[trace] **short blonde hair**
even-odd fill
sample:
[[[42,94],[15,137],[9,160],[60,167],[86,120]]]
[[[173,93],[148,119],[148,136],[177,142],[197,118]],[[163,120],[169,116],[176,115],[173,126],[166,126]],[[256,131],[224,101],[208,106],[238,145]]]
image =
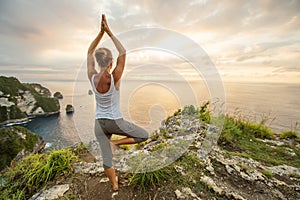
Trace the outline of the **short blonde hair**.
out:
[[[96,60],[99,66],[104,68],[108,66],[112,60],[112,54],[110,50],[106,48],[100,48],[96,50],[95,53]]]

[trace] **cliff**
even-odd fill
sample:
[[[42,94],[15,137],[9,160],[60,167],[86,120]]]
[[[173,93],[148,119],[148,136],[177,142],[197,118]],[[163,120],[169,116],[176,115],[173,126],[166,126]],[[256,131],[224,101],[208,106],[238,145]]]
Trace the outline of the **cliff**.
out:
[[[0,76],[0,125],[15,123],[27,122],[30,117],[49,115],[59,113],[60,108],[59,101],[55,98],[51,98],[51,93],[48,89],[44,87],[39,84],[29,84],[21,83],[17,78],[13,77],[8,77]]]
[[[274,134],[271,129],[262,124],[258,124],[245,120],[228,116],[218,117],[213,117],[205,104],[201,109],[196,109],[190,106],[178,111],[164,121],[160,129],[151,134],[151,138],[142,144],[121,146],[114,153],[114,163],[119,179],[119,192],[111,191],[111,185],[104,173],[97,143],[92,142],[88,145],[88,149],[80,145],[72,148],[72,152],[79,156],[81,160],[70,161],[71,155],[64,150],[46,155],[33,155],[28,162],[21,163],[20,167],[15,167],[13,175],[4,174],[3,178],[10,177],[0,190],[3,194],[3,199],[8,199],[17,194],[24,199],[36,200],[41,199],[88,199],[92,200],[105,199],[118,199],[122,200],[133,199],[139,200],[146,199],[213,199],[262,200],[269,199],[296,200],[300,199],[300,142],[299,133],[294,131],[285,131],[278,135]],[[44,177],[43,174],[49,174],[45,180],[27,184],[28,180]],[[54,169],[48,169],[49,166],[58,166],[58,169],[68,169],[62,173]],[[41,163],[37,169],[36,165],[48,157],[47,164]],[[218,126],[220,121],[224,122],[223,127]],[[19,177],[28,178],[22,182]],[[36,174],[41,172],[41,176]]]

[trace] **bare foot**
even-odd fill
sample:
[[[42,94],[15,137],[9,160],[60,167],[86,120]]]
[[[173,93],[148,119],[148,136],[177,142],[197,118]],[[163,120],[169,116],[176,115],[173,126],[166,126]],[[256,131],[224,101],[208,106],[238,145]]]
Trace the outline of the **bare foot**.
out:
[[[116,184],[112,184],[112,187],[113,191],[118,191],[119,187],[118,189],[118,176],[116,176]]]

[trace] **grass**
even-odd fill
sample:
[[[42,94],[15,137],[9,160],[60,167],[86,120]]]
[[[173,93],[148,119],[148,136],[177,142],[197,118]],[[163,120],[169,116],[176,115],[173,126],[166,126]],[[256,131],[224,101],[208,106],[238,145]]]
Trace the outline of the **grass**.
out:
[[[259,139],[275,139],[276,135],[272,129],[265,125],[268,118],[262,119],[260,123],[256,123],[244,118],[240,115],[234,116],[213,117],[211,112],[209,109],[209,102],[205,102],[201,107],[196,109],[194,106],[186,106],[181,110],[176,111],[176,115],[182,114],[189,115],[198,114],[200,121],[208,123],[211,122],[216,122],[216,124],[223,122],[222,131],[217,143],[226,151],[226,154],[240,156],[253,159],[268,165],[280,165],[284,164],[296,167],[300,167],[300,156],[291,156],[287,150],[287,147],[297,154],[295,155],[300,155],[300,150],[293,145],[287,144],[284,146],[272,146],[272,144],[267,144]],[[298,132],[294,131],[284,131],[278,136],[282,139],[292,139],[296,141],[300,141]],[[164,134],[165,129],[160,132]]]
[[[59,176],[69,173],[72,170],[71,165],[72,161],[76,160],[77,158],[70,149],[64,149],[60,150],[55,150],[48,154],[35,154],[28,156],[23,160],[14,168],[8,170],[2,177],[6,180],[4,185],[0,189],[0,193],[3,193],[0,197],[1,200],[10,199],[21,199],[21,200],[30,198],[34,193],[45,186],[47,182],[52,180]]]
[[[293,174],[288,175],[293,178],[300,179],[300,175],[299,175],[295,173],[291,173]]]
[[[137,188],[142,191],[145,192],[147,188],[151,187],[158,187],[162,186],[163,183],[171,178],[170,174],[172,174],[168,171],[169,170],[165,168],[150,172],[136,173],[132,174],[129,179],[130,183],[133,187]]]
[[[299,136],[300,138],[300,134],[296,131],[290,130],[284,130],[286,131],[282,131],[279,136],[281,139],[296,139],[300,139]]]
[[[274,146],[265,143],[259,139],[275,139],[275,133],[268,127],[261,123],[254,123],[244,119],[240,118],[236,118],[227,115],[224,120],[224,124],[221,135],[217,143],[225,150],[227,154],[231,155],[240,156],[253,159],[263,163],[270,166],[275,165],[280,165],[284,164],[300,168],[300,156],[292,156],[287,152],[287,148],[291,149],[297,154],[295,155],[300,155],[300,150],[292,145],[287,144],[284,146]],[[296,133],[292,131],[286,131],[281,134],[281,138],[295,138]]]
[[[202,165],[199,160],[196,156],[186,154],[181,157],[172,164],[157,170],[153,171],[138,173],[131,173],[127,175],[129,179],[131,185],[140,191],[145,192],[147,188],[151,187],[155,188],[163,186],[167,186],[176,189],[177,186],[182,185],[194,187],[196,180],[200,179],[202,169]],[[175,166],[178,166],[185,170],[184,175],[176,171]]]
[[[274,175],[272,174],[273,173],[267,170],[263,170],[261,171],[263,175],[264,174],[267,178],[271,179]]]

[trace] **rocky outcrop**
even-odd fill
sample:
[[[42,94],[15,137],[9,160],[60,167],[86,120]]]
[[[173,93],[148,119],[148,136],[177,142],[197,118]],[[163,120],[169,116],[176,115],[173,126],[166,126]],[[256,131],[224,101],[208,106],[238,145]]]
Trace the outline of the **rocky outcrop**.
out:
[[[60,107],[59,103],[57,99],[51,97],[51,92],[46,88],[37,83],[31,84],[26,84],[19,82],[19,80],[13,77],[8,77],[0,76],[0,125],[5,125],[10,124],[28,122],[28,119],[33,117],[40,116],[55,114],[59,113]]]
[[[120,149],[115,150],[115,167],[121,171],[130,171],[130,160],[139,156],[142,163],[139,167],[147,166],[149,171],[154,170],[150,167],[151,163],[156,163],[159,169],[163,160],[167,166],[172,160],[175,161],[177,157],[183,154],[189,154],[196,155],[203,164],[204,172],[200,180],[193,180],[203,184],[218,195],[228,199],[235,199],[239,200],[252,199],[300,199],[300,169],[288,165],[267,166],[250,158],[235,156],[228,154],[219,147],[216,142],[211,142],[207,147],[206,144],[212,137],[218,134],[218,128],[208,124],[203,124],[199,122],[198,116],[182,115],[171,117],[163,123],[161,129],[154,134],[150,142],[138,150],[135,149],[127,151]],[[201,199],[189,188],[184,187],[174,190],[177,199]],[[184,176],[186,170],[180,166],[175,166],[176,171]],[[278,141],[273,143],[278,146]],[[94,172],[95,168],[90,169]],[[100,157],[99,162],[102,162]]]
[[[163,191],[166,193],[171,194],[170,199],[222,199],[251,200],[280,199],[284,200],[293,199],[300,199],[300,169],[296,167],[285,165],[278,165],[270,166],[246,156],[238,156],[234,154],[230,154],[219,146],[217,142],[219,134],[219,128],[213,125],[201,123],[198,115],[175,115],[164,121],[160,129],[152,134],[151,140],[147,141],[145,145],[129,150],[125,150],[118,148],[114,153],[114,166],[121,172],[132,173],[141,172],[150,172],[168,166],[172,166],[175,170],[182,178],[186,178],[189,166],[183,165],[170,165],[183,155],[192,156],[199,160],[201,170],[197,169],[198,176],[187,179],[192,184],[184,185],[178,185],[170,191]],[[94,177],[100,177],[96,184],[109,181],[104,175],[104,170],[102,166],[102,159],[98,156],[96,163],[92,163],[80,162],[73,164],[75,173],[87,175],[84,180]],[[286,141],[262,140],[268,145],[286,147],[288,143]],[[91,141],[89,150],[95,155],[100,155],[99,148],[96,141]],[[217,198],[208,196],[194,189],[200,186],[213,193]],[[299,151],[295,150],[292,154],[288,154],[292,159],[298,156]],[[132,168],[132,162],[139,167],[147,170],[141,171]],[[158,197],[156,192],[154,199]]]

